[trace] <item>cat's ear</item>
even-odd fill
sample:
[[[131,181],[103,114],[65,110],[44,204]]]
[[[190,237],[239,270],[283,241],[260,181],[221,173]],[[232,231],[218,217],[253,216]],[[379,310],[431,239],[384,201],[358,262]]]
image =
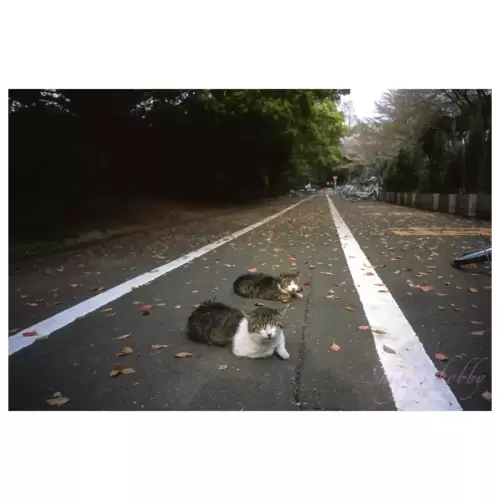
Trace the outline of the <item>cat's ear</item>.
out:
[[[300,274],[300,270],[297,269],[294,274],[294,276],[299,276]]]

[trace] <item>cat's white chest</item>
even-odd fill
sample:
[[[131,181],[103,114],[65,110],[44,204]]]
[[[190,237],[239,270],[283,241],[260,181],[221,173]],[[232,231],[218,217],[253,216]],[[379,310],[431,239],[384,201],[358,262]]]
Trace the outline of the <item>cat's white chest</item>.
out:
[[[256,340],[248,333],[248,320],[244,317],[240,323],[236,332],[233,338],[232,347],[233,354],[240,357],[257,358],[271,356],[274,352],[280,340],[278,337],[274,338],[269,341],[264,342]]]

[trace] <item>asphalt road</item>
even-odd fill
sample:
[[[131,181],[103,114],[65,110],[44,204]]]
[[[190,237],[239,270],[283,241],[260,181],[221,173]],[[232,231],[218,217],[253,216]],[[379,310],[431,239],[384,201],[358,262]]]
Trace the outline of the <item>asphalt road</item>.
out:
[[[223,410],[402,410],[394,395],[396,381],[386,369],[401,353],[377,351],[367,311],[378,302],[366,303],[365,285],[357,285],[343,247],[325,194],[319,194],[282,215],[161,276],[61,328],[9,356],[9,409],[14,410]],[[378,278],[411,327],[436,373],[444,370],[446,379],[439,379],[463,410],[491,410],[491,275],[485,265],[459,272],[449,265],[453,257],[479,245],[477,237],[460,234],[460,229],[479,225],[476,221],[376,202],[349,203],[334,196],[334,205],[368,260]],[[298,200],[292,198],[222,220],[209,219],[171,232],[132,236],[82,250],[11,266],[9,281],[9,336],[13,337],[37,323],[116,286],[279,211]],[[295,267],[301,270],[302,279],[308,283],[303,300],[294,300],[287,314],[285,331],[290,359],[247,360],[234,357],[229,350],[190,343],[184,332],[186,321],[196,304],[213,297],[232,305],[251,308],[255,302],[233,295],[230,284],[239,274],[253,268],[274,274]],[[455,227],[456,235],[398,234],[393,231],[410,227]],[[405,373],[410,386],[431,384],[416,368]],[[47,402],[56,392],[69,399],[62,407],[51,406]],[[108,374],[117,363],[135,372],[114,377]],[[116,357],[125,346],[133,349],[129,355]],[[139,308],[151,304],[150,314],[144,315]],[[426,395],[422,400],[422,409],[446,409],[426,406]],[[176,358],[178,352],[190,352],[190,357]],[[329,348],[334,343],[341,348],[337,352]],[[155,344],[169,346],[153,350]]]

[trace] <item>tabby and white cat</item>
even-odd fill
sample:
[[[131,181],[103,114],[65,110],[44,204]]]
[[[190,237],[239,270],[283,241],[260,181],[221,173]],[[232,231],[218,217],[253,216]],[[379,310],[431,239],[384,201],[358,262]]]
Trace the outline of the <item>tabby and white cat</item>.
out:
[[[281,359],[288,359],[290,356],[285,347],[285,340],[282,321],[288,306],[280,309],[274,309],[266,307],[259,307],[248,313],[213,300],[209,300],[201,304],[188,318],[187,333],[189,339],[195,342],[201,342],[216,346],[225,346],[231,344],[233,354],[239,357],[254,358],[262,358],[272,356],[275,351]]]
[[[294,297],[303,298],[302,289],[299,276],[300,270],[293,273],[281,273],[278,278],[268,274],[260,273],[245,274],[238,277],[233,284],[233,291],[240,296],[248,298],[259,298],[265,300],[288,301]]]

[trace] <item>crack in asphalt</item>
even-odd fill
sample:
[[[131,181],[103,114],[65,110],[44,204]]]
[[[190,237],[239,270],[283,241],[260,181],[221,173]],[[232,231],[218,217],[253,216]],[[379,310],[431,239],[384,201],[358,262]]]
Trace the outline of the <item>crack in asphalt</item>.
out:
[[[306,402],[301,402],[300,392],[301,388],[301,376],[306,349],[305,340],[308,329],[308,323],[310,304],[313,286],[312,273],[310,273],[308,278],[310,282],[309,288],[309,292],[307,296],[304,313],[304,317],[301,334],[298,362],[295,370],[295,374],[292,383],[294,387],[294,402],[299,410],[307,410],[308,406]]]

